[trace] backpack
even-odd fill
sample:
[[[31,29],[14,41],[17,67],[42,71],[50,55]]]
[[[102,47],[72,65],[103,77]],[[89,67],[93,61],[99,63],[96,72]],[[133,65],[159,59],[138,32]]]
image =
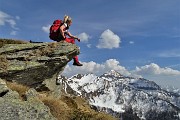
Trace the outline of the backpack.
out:
[[[59,31],[60,33],[59,28],[62,24],[62,20],[57,19],[56,21],[55,19],[49,30],[50,34],[49,32],[49,38],[52,40],[57,41],[58,39],[59,33]]]

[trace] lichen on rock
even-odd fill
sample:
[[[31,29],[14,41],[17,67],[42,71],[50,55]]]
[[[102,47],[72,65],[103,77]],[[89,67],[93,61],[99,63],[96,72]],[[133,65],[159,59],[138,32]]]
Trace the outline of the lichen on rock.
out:
[[[79,48],[74,44],[69,43],[62,41],[63,42],[42,43],[35,43],[15,44],[7,44],[1,47],[0,50],[0,78],[5,79],[10,81],[14,81],[31,86],[35,86],[40,83],[41,83],[45,80],[50,79],[54,76],[56,76],[61,72],[62,72],[67,63],[72,60],[73,57],[79,54]]]

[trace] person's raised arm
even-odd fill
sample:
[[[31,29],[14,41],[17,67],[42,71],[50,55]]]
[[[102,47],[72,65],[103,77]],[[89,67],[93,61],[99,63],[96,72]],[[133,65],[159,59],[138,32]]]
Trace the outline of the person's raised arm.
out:
[[[80,39],[76,36],[73,35],[69,32],[67,32],[67,35],[72,38],[77,39],[80,43]]]

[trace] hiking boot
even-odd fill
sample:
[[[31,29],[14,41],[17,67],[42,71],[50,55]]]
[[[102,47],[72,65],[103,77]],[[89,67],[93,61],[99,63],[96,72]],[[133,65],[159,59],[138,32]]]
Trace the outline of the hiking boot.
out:
[[[82,66],[84,65],[78,62],[74,62],[73,65],[76,66]]]

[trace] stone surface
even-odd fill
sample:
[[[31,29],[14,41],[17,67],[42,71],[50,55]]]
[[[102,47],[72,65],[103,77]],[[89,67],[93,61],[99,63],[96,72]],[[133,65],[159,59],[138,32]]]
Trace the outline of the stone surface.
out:
[[[10,81],[13,81],[30,86],[36,86],[43,82],[44,80],[55,79],[59,73],[63,71],[64,67],[66,66],[69,61],[71,61],[74,56],[79,54],[79,49],[76,45],[62,41],[62,42],[55,43],[57,42],[49,43],[36,43],[16,44],[7,44],[0,48],[0,78]]]
[[[26,94],[26,101],[21,100],[19,94],[15,91],[13,91],[7,87],[6,83],[1,78],[0,81],[0,102],[0,120],[57,120],[52,115],[49,108],[43,104],[43,102],[38,99],[36,90],[34,89],[29,89]]]

